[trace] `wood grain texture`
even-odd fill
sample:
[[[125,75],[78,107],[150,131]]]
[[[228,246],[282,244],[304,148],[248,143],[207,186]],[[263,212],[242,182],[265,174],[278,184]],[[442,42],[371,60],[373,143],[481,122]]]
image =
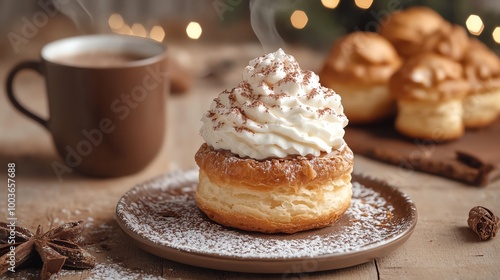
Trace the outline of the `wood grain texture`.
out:
[[[100,179],[81,176],[75,172],[65,175],[63,181],[59,182],[50,165],[57,157],[48,132],[37,124],[27,119],[13,109],[6,99],[3,85],[0,91],[0,217],[4,221],[6,213],[6,172],[3,168],[11,161],[17,162],[17,215],[19,223],[34,230],[39,223],[45,227],[79,219],[86,221],[88,242],[86,246],[96,257],[101,268],[120,273],[119,278],[128,279],[159,277],[169,279],[400,279],[497,279],[500,274],[500,237],[482,243],[467,226],[468,211],[474,206],[483,205],[499,215],[500,211],[500,181],[483,188],[473,188],[457,182],[384,164],[355,155],[355,172],[386,180],[409,194],[418,206],[419,221],[412,237],[403,246],[387,256],[361,265],[335,271],[317,272],[300,271],[296,274],[275,275],[248,274],[218,271],[194,267],[177,263],[151,255],[132,245],[127,236],[121,232],[115,220],[114,208],[121,195],[138,183],[169,171],[187,169],[194,166],[194,154],[203,141],[198,133],[201,116],[218,92],[236,82],[240,77],[241,68],[236,69],[221,80],[195,80],[194,90],[187,95],[170,98],[168,105],[168,126],[164,147],[155,160],[142,172],[128,177],[109,179]],[[20,98],[25,105],[45,115],[47,105],[42,81],[38,76],[26,74],[21,76],[16,83]],[[55,279],[85,279],[96,275],[89,270],[79,271],[63,270]],[[11,277],[30,279],[39,275],[36,268],[22,269]],[[7,69],[20,58],[16,57],[9,60],[3,60],[0,66],[0,84],[4,85],[4,79]],[[240,66],[255,54],[254,48],[247,48],[253,50],[239,61]],[[319,63],[309,60],[311,67]],[[192,52],[199,51],[194,46]]]

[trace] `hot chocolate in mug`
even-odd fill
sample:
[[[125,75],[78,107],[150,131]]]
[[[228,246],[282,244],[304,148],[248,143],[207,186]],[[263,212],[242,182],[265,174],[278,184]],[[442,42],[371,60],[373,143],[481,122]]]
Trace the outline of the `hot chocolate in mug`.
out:
[[[152,161],[162,147],[165,129],[165,110],[169,79],[166,49],[164,45],[155,41],[145,38],[120,35],[89,35],[63,39],[47,44],[41,49],[41,61],[28,61],[20,63],[12,69],[7,78],[6,91],[10,100],[16,109],[45,127],[50,132],[61,159],[52,163],[52,167],[59,178],[75,169],[85,174],[108,177],[128,175],[140,171]],[[39,72],[45,79],[49,108],[49,118],[45,120],[23,107],[15,97],[13,86],[16,74],[27,69]]]

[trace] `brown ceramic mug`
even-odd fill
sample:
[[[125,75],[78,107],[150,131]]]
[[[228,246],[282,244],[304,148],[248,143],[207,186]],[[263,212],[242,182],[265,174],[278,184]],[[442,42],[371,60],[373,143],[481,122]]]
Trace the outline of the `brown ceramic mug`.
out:
[[[85,174],[107,177],[128,175],[140,171],[156,156],[162,146],[165,128],[165,106],[169,81],[167,70],[167,60],[165,47],[160,43],[145,38],[117,35],[89,35],[63,39],[48,44],[41,49],[41,61],[26,61],[15,66],[8,75],[6,87],[8,96],[14,107],[49,130],[62,160],[51,163],[55,173],[61,181],[64,174],[71,172],[75,169]],[[14,78],[19,72],[26,69],[37,71],[45,78],[49,107],[49,119],[45,120],[28,110],[19,103],[14,94],[13,87]]]

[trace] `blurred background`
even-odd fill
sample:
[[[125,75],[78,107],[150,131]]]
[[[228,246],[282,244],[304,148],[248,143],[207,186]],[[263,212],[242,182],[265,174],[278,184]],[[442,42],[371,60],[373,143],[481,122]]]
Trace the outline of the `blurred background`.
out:
[[[38,52],[39,46],[56,39],[79,34],[102,33],[115,33],[149,37],[159,41],[172,43],[189,41],[221,44],[226,43],[259,42],[250,24],[252,19],[267,34],[273,34],[265,30],[275,28],[287,44],[299,45],[320,50],[328,49],[333,40],[346,33],[357,30],[376,31],[378,23],[391,11],[417,5],[425,5],[434,9],[449,21],[466,27],[471,36],[476,36],[498,53],[500,48],[500,0],[458,0],[454,1],[412,0],[317,0],[307,1],[293,0],[265,1],[257,0],[252,3],[254,12],[251,13],[249,0],[102,0],[98,1],[86,0],[0,0],[0,57]],[[31,41],[36,37],[37,44]]]

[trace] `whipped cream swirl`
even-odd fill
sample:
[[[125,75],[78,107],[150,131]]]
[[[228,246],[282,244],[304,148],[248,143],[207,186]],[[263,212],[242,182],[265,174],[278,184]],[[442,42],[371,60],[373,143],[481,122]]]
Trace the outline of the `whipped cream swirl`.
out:
[[[220,93],[218,97],[214,99],[209,110],[202,118],[203,125],[200,131],[202,136],[208,145],[216,149],[228,150],[241,157],[248,157],[259,160],[271,158],[283,158],[288,156],[299,155],[303,156],[310,155],[318,156],[323,152],[328,153],[341,147],[344,143],[344,128],[349,122],[344,114],[340,96],[330,89],[323,87],[319,82],[319,77],[311,71],[302,70],[293,56],[285,54],[283,50],[279,50],[250,61],[243,74],[243,80],[236,88]]]

